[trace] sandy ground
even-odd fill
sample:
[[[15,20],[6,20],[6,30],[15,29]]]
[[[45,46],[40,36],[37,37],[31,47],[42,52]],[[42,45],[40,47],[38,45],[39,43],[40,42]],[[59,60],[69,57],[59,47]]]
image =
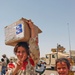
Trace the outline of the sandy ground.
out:
[[[45,72],[41,75],[57,75],[59,74],[55,71],[51,70],[45,70]]]

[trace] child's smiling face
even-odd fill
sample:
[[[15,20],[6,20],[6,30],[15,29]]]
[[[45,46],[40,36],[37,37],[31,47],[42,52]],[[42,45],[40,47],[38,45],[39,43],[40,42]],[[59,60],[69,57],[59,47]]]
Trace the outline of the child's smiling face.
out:
[[[69,70],[66,63],[64,62],[58,62],[57,64],[57,68],[56,68],[58,72],[59,75],[68,75]]]

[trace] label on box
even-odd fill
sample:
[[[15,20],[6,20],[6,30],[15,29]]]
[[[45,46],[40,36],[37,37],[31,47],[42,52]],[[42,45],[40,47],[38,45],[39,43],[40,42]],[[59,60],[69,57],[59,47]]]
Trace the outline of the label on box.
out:
[[[7,26],[5,29],[5,38],[6,36],[5,41],[14,40],[18,40],[20,38],[24,37],[24,28],[23,24],[17,24],[19,25],[13,24],[11,26]]]
[[[16,34],[18,34],[22,33],[22,24],[20,24],[16,26]]]
[[[24,28],[23,24],[20,24],[16,26],[16,37],[20,37],[18,38],[23,37],[24,37]]]

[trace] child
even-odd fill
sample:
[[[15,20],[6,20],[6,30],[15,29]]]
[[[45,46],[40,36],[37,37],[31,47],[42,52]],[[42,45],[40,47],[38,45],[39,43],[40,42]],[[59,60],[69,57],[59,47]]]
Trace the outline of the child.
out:
[[[2,61],[1,66],[2,66],[1,71],[1,75],[5,75],[6,71],[6,64],[3,58],[1,59],[1,63]]]
[[[10,74],[8,70],[6,74],[7,75],[36,75],[35,68],[36,65],[39,59],[40,55],[39,49],[38,46],[38,38],[37,40],[38,36],[38,30],[34,28],[36,27],[34,26],[32,21],[30,20],[28,20],[27,23],[29,26],[31,30],[31,37],[29,41],[27,42],[25,42],[21,41],[23,42],[18,42],[14,48],[14,53],[17,57],[17,59],[18,59],[16,63],[15,68],[14,67],[11,71],[10,69]],[[36,51],[38,52],[33,52]]]
[[[34,63],[29,54],[29,48],[27,42],[20,42],[15,46],[14,51],[14,52],[18,59],[16,63],[15,64],[15,68],[14,66],[11,70],[10,68],[10,71],[7,71],[6,75],[35,75],[34,66],[35,66]]]
[[[68,59],[64,58],[60,58],[56,60],[56,69],[59,75],[75,75],[72,73],[70,73],[70,61],[69,63]]]

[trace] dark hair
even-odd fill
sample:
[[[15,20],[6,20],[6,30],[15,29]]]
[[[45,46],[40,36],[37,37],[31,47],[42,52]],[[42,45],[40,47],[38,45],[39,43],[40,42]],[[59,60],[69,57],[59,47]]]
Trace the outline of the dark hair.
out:
[[[66,64],[69,70],[70,68],[70,63],[68,59],[66,58],[59,58],[58,60],[57,58],[55,65],[56,63],[56,70],[57,68],[57,63],[60,63],[58,62],[62,63],[62,62],[66,63]]]
[[[18,42],[14,49],[14,53],[16,54],[18,47],[22,46],[22,47],[26,49],[27,54],[29,55],[29,46],[27,42]]]
[[[6,57],[6,54],[3,54],[2,57]]]
[[[2,57],[1,61],[3,62],[4,60]]]

